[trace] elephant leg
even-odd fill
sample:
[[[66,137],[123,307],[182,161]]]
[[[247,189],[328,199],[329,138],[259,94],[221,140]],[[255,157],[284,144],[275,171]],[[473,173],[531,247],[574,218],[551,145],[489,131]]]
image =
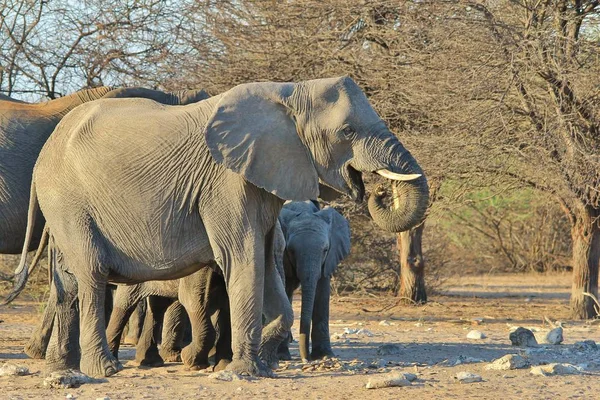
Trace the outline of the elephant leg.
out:
[[[215,364],[214,371],[224,370],[227,365],[231,363],[233,356],[232,345],[231,320],[228,295],[223,277],[215,273],[213,276],[213,290],[211,294],[211,310],[216,307],[216,323],[218,334],[215,356]]]
[[[79,307],[77,299],[78,285],[75,276],[66,271],[60,251],[53,244],[53,240],[51,239],[49,252],[52,275],[51,290],[55,295],[55,309],[51,333],[46,351],[46,368],[48,372],[70,369],[79,369],[81,356],[79,344]]]
[[[50,291],[49,298],[47,302],[42,321],[38,326],[25,346],[24,351],[30,357],[34,359],[41,359],[45,358],[47,348],[52,332],[56,309],[57,297],[55,285],[50,281]]]
[[[143,327],[145,317],[146,309],[146,301],[138,301],[137,305],[129,319],[126,326],[127,328],[127,332],[125,337],[121,342],[125,344],[136,345],[141,334]]]
[[[81,335],[80,339],[81,355],[81,371],[86,374],[93,377],[101,377],[110,376],[116,373],[123,368],[109,350],[105,329],[106,329],[105,320],[104,309],[106,293],[106,276],[92,273],[82,279],[78,279],[79,285],[78,295],[79,299],[80,321],[80,329]],[[85,271],[92,271],[100,267],[93,267]]]
[[[261,345],[260,346],[260,357],[264,361],[272,368],[276,368],[278,363],[277,351],[280,344],[287,340],[293,321],[293,310],[286,294],[284,284],[274,262],[272,247],[273,231],[268,235],[265,247],[266,260],[264,290],[263,312],[267,323],[263,328]]]
[[[121,341],[122,334],[126,324],[132,314],[136,308],[136,304],[141,302],[140,300],[139,285],[129,285],[131,286],[119,285],[114,294],[114,301],[106,332],[109,349],[114,357],[118,359],[118,353]]]
[[[184,307],[182,305],[179,301],[175,301],[166,309],[165,313],[162,331],[162,339],[159,354],[165,362],[180,362],[181,358],[182,344],[184,332],[184,326],[187,318]]]
[[[143,330],[136,347],[136,354],[135,361],[144,366],[156,367],[164,365],[164,361],[160,355],[158,349],[158,343],[161,336],[162,326],[164,319],[164,315],[168,307],[173,303],[173,299],[160,296],[149,296],[148,301]]]
[[[206,267],[192,275],[181,279],[179,293],[179,298],[186,310],[189,317],[192,329],[192,342],[181,351],[181,359],[188,369],[197,370],[206,368],[210,366],[208,359],[209,353],[215,343],[216,333],[210,317],[209,306],[213,272],[211,268]]]
[[[291,354],[289,348],[289,343],[293,342],[293,337],[291,331],[288,334],[287,338],[283,340],[279,346],[277,351],[277,355],[280,360],[292,360]],[[298,286],[298,282],[292,282],[286,279],[285,289],[288,300],[291,306],[292,302],[293,296],[295,290]]]
[[[330,278],[322,277],[317,284],[315,296],[315,300],[312,317],[312,326],[311,339],[312,343],[311,358],[313,360],[320,359],[326,357],[335,357],[331,347],[329,331],[329,313],[330,291]]]

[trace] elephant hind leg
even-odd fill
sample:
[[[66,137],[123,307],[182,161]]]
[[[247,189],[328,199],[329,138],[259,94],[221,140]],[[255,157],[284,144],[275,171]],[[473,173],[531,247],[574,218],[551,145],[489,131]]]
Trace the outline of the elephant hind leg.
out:
[[[173,303],[173,299],[160,296],[149,296],[147,299],[147,307],[142,334],[139,339],[136,348],[136,355],[135,360],[140,365],[152,367],[158,367],[164,365],[164,361],[159,352],[158,347],[158,343],[161,336],[161,332],[165,313],[168,307]]]
[[[56,310],[57,296],[56,289],[53,283],[50,281],[50,294],[47,302],[42,321],[33,333],[30,339],[25,346],[24,351],[30,357],[34,359],[41,359],[45,358],[47,348],[53,329],[54,321]]]
[[[188,314],[192,329],[192,342],[181,351],[181,359],[188,369],[195,370],[205,369],[210,366],[208,359],[210,351],[215,343],[216,333],[210,317],[209,302],[214,301],[210,297],[214,273],[211,268],[206,267],[193,274],[180,280],[179,299],[184,306]]]
[[[162,339],[159,354],[165,362],[181,362],[181,354],[185,323],[187,322],[187,316],[184,308],[179,301],[175,301],[166,309],[165,313],[162,332]]]

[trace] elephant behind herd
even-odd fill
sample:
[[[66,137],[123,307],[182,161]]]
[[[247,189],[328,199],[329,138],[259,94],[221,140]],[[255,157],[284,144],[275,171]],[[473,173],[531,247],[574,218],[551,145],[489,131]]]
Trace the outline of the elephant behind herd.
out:
[[[184,106],[170,107],[142,98],[99,100],[80,105],[65,115],[42,147],[32,173],[25,241],[12,298],[23,289],[30,271],[25,263],[27,249],[36,248],[42,215],[60,268],[54,267],[55,282],[61,283],[64,295],[79,303],[55,313],[54,324],[69,337],[59,339],[51,359],[66,367],[77,367],[90,376],[110,376],[122,368],[109,349],[105,328],[105,291],[107,283],[142,284],[147,281],[179,279],[217,264],[226,288],[230,312],[232,361],[226,368],[241,374],[271,376],[279,345],[288,337],[294,315],[273,255],[276,219],[286,220],[283,202],[315,199],[333,190],[361,201],[365,191],[361,175],[365,173],[377,173],[396,185],[400,206],[391,212],[381,201],[385,194],[372,194],[368,206],[375,222],[384,229],[395,232],[409,229],[424,218],[429,189],[421,168],[373,110],[361,89],[348,77],[289,83],[257,83],[240,85],[220,95]],[[313,357],[331,354],[327,326],[330,275],[348,251],[349,240],[338,247],[316,238],[328,234],[313,229],[314,254],[302,254],[292,245],[285,252],[287,274],[303,284],[303,312],[312,308]],[[337,219],[330,211],[310,209],[294,213],[320,214],[311,226],[331,229]],[[303,314],[300,335],[301,357],[307,360],[310,319]],[[320,264],[316,270],[306,271],[299,268],[310,262]],[[334,227],[337,235],[345,228]],[[332,257],[337,261],[334,265],[327,260]],[[79,347],[72,343],[78,336]],[[285,238],[294,244],[292,235]],[[206,314],[197,319],[207,321]]]

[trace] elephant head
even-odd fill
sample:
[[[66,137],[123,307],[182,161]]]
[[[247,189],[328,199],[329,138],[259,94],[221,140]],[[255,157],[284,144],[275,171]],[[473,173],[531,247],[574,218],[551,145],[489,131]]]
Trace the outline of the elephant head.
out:
[[[371,196],[369,209],[374,221],[385,230],[395,232],[405,231],[421,222],[425,214],[429,194],[427,182],[419,165],[374,110],[357,84],[349,76],[292,83],[254,83],[240,85],[218,96],[217,103],[205,129],[205,138],[213,158],[231,170],[244,176],[247,180],[285,200],[313,200],[331,189],[348,195],[360,202],[365,194],[362,173],[377,173],[397,185],[399,207],[391,211],[382,202],[383,193]]]
[[[302,292],[302,302],[301,307],[299,348],[302,359],[309,359],[309,339],[311,331],[311,321],[315,324],[313,334],[313,353],[331,353],[328,328],[329,292],[330,278],[339,264],[350,252],[350,228],[347,220],[333,208],[327,207],[320,210],[311,201],[286,204],[282,210],[279,218],[284,233],[286,245],[285,250],[285,259],[296,279],[300,281]]]

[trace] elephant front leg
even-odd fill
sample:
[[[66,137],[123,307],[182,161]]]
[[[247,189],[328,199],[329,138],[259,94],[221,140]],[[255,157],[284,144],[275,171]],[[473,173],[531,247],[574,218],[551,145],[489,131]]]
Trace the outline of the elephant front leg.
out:
[[[56,289],[52,281],[50,284],[50,293],[44,313],[44,314],[41,324],[38,326],[25,346],[24,351],[30,357],[34,359],[41,359],[45,358],[47,348],[51,337],[56,310],[57,296]]]
[[[286,338],[281,342],[279,346],[277,351],[277,355],[280,360],[292,360],[291,354],[289,350],[289,343],[293,342],[293,337],[291,331],[289,331]],[[285,289],[286,293],[290,306],[291,306],[295,289],[299,286],[299,281],[295,280],[291,280],[286,278]]]
[[[248,247],[257,252],[245,261],[232,262],[229,268],[225,267],[225,272],[229,296],[232,327],[232,341],[233,359],[226,369],[244,375],[272,377],[273,373],[269,367],[260,360],[258,354],[261,341],[262,325],[262,311],[264,288],[265,261],[263,253],[264,242],[260,241]]]
[[[279,346],[284,342],[288,341],[290,331],[293,321],[293,311],[285,289],[284,283],[276,268],[273,258],[271,257],[272,253],[270,246],[266,246],[267,262],[265,276],[265,284],[263,313],[265,314],[267,324],[263,329],[262,339],[260,349],[260,356],[270,367],[274,369],[278,367],[278,359],[277,354]]]
[[[311,335],[312,346],[311,359],[320,359],[326,357],[335,357],[331,347],[329,331],[329,313],[330,291],[330,278],[323,277],[318,281],[315,296],[315,301],[312,318],[313,328]]]

